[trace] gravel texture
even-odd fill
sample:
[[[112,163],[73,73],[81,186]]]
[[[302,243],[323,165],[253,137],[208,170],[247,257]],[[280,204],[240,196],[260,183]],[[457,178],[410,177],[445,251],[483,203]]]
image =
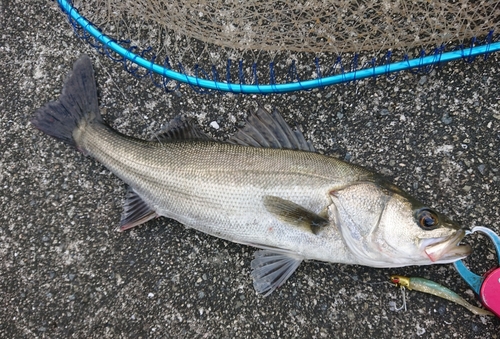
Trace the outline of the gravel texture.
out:
[[[195,116],[206,131],[219,138],[227,138],[257,101],[280,110],[287,121],[299,125],[318,150],[376,170],[391,178],[396,184],[465,225],[484,225],[500,232],[500,54],[473,61],[448,64],[427,74],[401,73],[394,79],[380,78],[300,93],[262,96],[200,95],[183,85],[176,93],[166,94],[146,79],[140,81],[75,37],[68,23],[53,1],[5,1],[1,2],[0,153],[0,208],[2,219],[0,230],[0,337],[7,338],[407,338],[499,338],[500,320],[476,316],[461,307],[439,298],[413,291],[406,292],[407,310],[395,310],[403,304],[401,291],[387,283],[391,273],[426,277],[449,287],[475,304],[474,295],[450,265],[382,269],[312,262],[302,264],[285,285],[266,299],[256,295],[251,284],[250,267],[254,249],[201,234],[162,217],[127,233],[113,231],[120,218],[124,184],[97,162],[33,129],[28,121],[36,108],[58,97],[65,76],[80,53],[88,53],[94,61],[103,115],[118,131],[143,138],[151,138],[165,123],[179,113]],[[467,262],[480,274],[494,265],[495,252],[483,236],[468,238],[475,251]]]

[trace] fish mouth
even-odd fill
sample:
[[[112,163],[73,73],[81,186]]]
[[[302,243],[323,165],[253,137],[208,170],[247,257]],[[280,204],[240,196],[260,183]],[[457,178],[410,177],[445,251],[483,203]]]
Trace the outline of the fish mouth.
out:
[[[423,240],[424,251],[431,261],[435,263],[437,262],[446,263],[453,262],[464,258],[470,254],[472,250],[471,246],[465,244],[459,245],[460,241],[467,235],[466,230],[462,229],[447,237],[427,239]]]

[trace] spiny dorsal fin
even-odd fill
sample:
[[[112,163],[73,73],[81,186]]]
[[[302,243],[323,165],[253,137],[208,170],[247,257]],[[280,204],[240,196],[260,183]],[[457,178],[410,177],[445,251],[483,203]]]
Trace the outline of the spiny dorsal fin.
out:
[[[276,110],[271,114],[260,106],[257,111],[249,115],[246,125],[227,141],[231,143],[247,146],[273,148],[294,149],[314,152],[316,150],[311,143],[306,141],[302,133],[299,129],[292,130]]]
[[[257,250],[254,255],[255,257],[251,263],[252,270],[251,275],[253,279],[253,285],[256,291],[265,297],[269,295],[277,288],[284,284],[286,281],[298,267],[303,260],[303,258],[296,254],[285,250],[268,248],[270,249]]]
[[[291,225],[301,228],[314,234],[318,234],[322,228],[329,224],[328,219],[325,218],[291,201],[274,196],[266,196],[264,199],[264,205],[268,212],[274,215],[279,219]]]
[[[164,129],[160,133],[156,135],[154,139],[159,141],[184,140],[190,139],[193,140],[211,140],[211,138],[204,133],[197,124],[194,119],[186,117],[179,115],[170,121]]]
[[[149,207],[129,186],[125,197],[124,208],[120,224],[118,231],[123,231],[132,228],[148,221],[153,218],[157,216],[156,212]]]

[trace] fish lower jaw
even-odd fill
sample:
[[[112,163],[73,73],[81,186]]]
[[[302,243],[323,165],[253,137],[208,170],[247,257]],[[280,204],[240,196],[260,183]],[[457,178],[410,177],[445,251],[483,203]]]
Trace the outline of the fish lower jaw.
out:
[[[423,240],[424,251],[428,258],[434,263],[443,263],[452,262],[466,257],[471,253],[472,249],[469,245],[463,244],[459,244],[465,235],[466,234],[464,230],[460,230],[448,237],[428,239]]]
[[[433,263],[451,263],[465,258],[469,255],[471,254],[472,250],[471,246],[467,245],[459,245],[454,249],[453,249],[441,257],[433,257],[433,256],[426,253],[431,261],[433,261]]]

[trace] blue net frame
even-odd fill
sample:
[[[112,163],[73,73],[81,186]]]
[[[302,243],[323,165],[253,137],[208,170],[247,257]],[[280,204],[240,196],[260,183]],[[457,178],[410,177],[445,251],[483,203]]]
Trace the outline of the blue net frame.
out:
[[[69,0],[57,0],[60,7],[67,16],[74,29],[75,34],[81,39],[86,41],[100,52],[116,62],[122,63],[125,70],[137,77],[150,77],[155,86],[161,87],[166,91],[172,91],[177,89],[181,83],[189,84],[198,93],[209,93],[214,90],[224,92],[248,94],[274,94],[319,88],[384,75],[390,75],[401,71],[408,70],[419,72],[430,72],[434,66],[460,59],[471,62],[478,56],[483,55],[485,59],[491,53],[500,51],[500,38],[490,31],[484,40],[473,38],[470,43],[470,47],[460,46],[452,51],[445,51],[444,46],[437,47],[429,54],[422,50],[418,57],[412,59],[408,57],[396,62],[392,62],[392,54],[389,50],[383,59],[379,61],[375,58],[360,66],[357,54],[352,59],[347,65],[343,64],[343,60],[339,55],[333,65],[323,72],[318,57],[314,61],[316,69],[315,79],[301,80],[298,74],[295,61],[289,66],[286,83],[277,83],[274,62],[269,63],[269,78],[266,84],[259,83],[256,64],[252,64],[252,84],[246,84],[243,69],[243,60],[238,60],[237,82],[231,82],[232,76],[231,72],[232,60],[228,59],[225,71],[225,81],[221,81],[216,67],[212,65],[209,73],[198,65],[193,66],[193,75],[188,75],[182,64],[178,64],[175,71],[167,56],[161,65],[156,63],[157,56],[151,47],[143,49],[136,46],[130,46],[130,41],[113,39],[104,34],[93,24],[80,14]],[[159,81],[153,75],[158,74],[161,80]]]

